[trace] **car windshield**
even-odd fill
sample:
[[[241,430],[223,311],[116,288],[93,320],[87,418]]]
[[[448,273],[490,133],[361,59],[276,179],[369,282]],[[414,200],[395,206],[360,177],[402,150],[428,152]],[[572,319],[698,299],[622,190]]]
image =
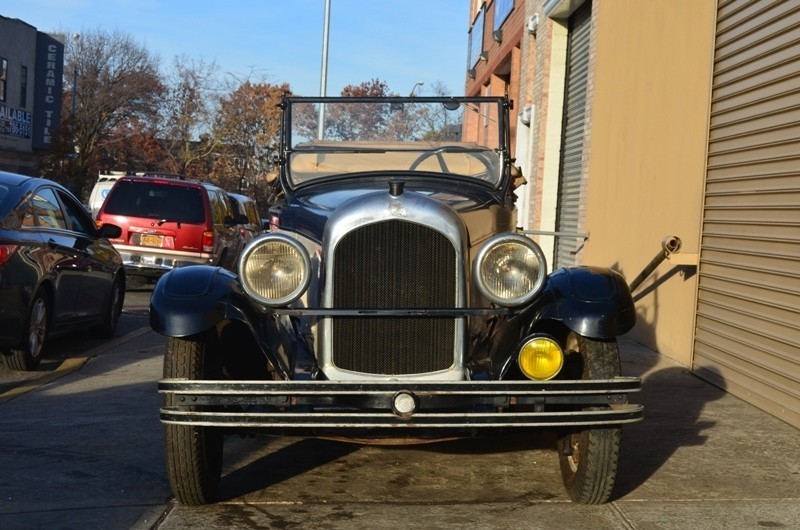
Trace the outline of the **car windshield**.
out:
[[[503,144],[502,100],[485,98],[289,98],[289,116],[285,125],[284,147],[288,152],[287,176],[291,186],[303,185],[318,179],[384,171],[410,173],[423,173],[427,176],[453,175],[482,181],[494,187],[500,186],[502,172]]]

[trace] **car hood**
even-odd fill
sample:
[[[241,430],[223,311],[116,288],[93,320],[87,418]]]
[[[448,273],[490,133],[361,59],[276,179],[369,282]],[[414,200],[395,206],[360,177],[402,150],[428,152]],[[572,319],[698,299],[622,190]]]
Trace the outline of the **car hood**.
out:
[[[432,186],[406,185],[404,191],[418,194],[455,211],[463,221],[472,242],[489,236],[500,231],[512,230],[514,225],[513,213],[499,201],[496,193],[476,187],[465,186],[462,190],[445,189]],[[298,232],[315,241],[321,242],[323,232],[329,218],[339,209],[348,207],[354,199],[372,194],[389,194],[389,185],[384,183],[380,186],[333,187],[322,189],[315,189],[296,194],[287,201],[280,213],[280,229]]]

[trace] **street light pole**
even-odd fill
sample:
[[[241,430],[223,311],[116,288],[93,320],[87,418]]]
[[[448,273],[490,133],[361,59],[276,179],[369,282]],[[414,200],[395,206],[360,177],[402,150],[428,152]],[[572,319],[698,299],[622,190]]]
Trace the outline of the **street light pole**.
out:
[[[329,32],[330,20],[330,0],[326,0],[325,3],[324,20],[323,37],[322,62],[321,71],[320,94],[321,98],[326,96],[327,73],[328,51]],[[323,139],[324,133],[324,103],[321,103],[320,106],[318,128],[318,139]]]
[[[424,81],[418,81],[412,88],[409,94],[409,97],[413,97],[414,95],[414,93],[417,87],[421,87],[424,85]]]
[[[72,92],[71,113],[73,118],[76,110],[76,92],[77,88],[78,68],[76,58],[78,54],[77,51],[77,46],[80,39],[80,33],[74,33],[73,36],[72,56],[73,64],[73,81]]]
[[[73,71],[72,90],[71,113],[70,117],[73,130],[71,135],[72,139],[72,151],[69,155],[70,163],[70,173],[67,177],[66,187],[71,189],[71,178],[75,171],[77,160],[77,147],[74,134],[77,94],[78,70],[78,61],[77,63],[78,52],[77,48],[80,40],[80,34],[74,32],[72,42],[72,51]]]

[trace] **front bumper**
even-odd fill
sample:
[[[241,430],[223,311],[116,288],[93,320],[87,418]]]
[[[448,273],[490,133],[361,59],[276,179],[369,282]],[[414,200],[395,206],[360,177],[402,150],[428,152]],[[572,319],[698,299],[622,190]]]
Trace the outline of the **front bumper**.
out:
[[[274,429],[281,431],[359,429],[388,429],[396,432],[406,429],[458,430],[463,429],[597,426],[610,426],[637,422],[643,420],[643,405],[627,404],[627,394],[641,390],[640,378],[620,377],[611,380],[534,382],[528,381],[467,381],[434,383],[297,381],[191,381],[165,378],[158,383],[159,392],[172,397],[167,401],[176,405],[161,407],[162,423],[198,426]]]
[[[213,255],[206,253],[195,253],[129,245],[114,245],[121,257],[126,270],[131,275],[158,277],[175,268],[193,265],[208,265],[213,263]]]

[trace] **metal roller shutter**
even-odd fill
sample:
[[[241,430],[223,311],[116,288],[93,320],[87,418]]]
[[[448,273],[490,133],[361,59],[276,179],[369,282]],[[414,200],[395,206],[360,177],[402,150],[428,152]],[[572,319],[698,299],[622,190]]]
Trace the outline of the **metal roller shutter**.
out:
[[[800,427],[800,3],[791,0],[721,1],[718,7],[710,130],[693,365],[695,372],[795,426]]]
[[[591,19],[591,2],[586,2],[569,19],[565,97],[556,224],[556,232],[578,233],[581,198],[582,171],[585,149],[584,137],[588,84]],[[555,268],[574,265],[578,242],[577,236],[564,235],[557,237],[555,253]]]

